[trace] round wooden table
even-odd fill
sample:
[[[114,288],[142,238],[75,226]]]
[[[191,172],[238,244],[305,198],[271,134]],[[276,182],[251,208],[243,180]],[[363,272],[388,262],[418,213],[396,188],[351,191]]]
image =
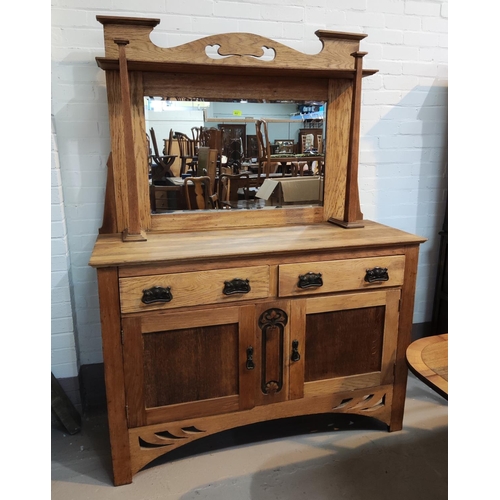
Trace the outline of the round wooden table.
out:
[[[443,397],[448,400],[448,334],[442,334],[440,335],[426,337],[419,339],[410,344],[406,352],[406,357],[408,366],[412,373],[427,385],[433,389]]]

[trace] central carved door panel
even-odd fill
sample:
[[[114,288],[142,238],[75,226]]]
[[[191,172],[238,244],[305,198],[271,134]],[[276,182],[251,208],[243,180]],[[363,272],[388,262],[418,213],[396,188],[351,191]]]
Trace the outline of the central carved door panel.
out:
[[[290,301],[278,301],[271,304],[267,303],[256,308],[256,353],[255,360],[257,375],[255,379],[255,404],[260,405],[280,402],[289,399],[289,374],[290,360],[287,354],[291,351],[290,338]]]

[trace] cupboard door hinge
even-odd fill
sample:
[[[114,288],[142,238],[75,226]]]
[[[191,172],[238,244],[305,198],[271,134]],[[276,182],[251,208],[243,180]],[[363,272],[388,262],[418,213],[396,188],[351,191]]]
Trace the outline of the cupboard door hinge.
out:
[[[127,423],[129,419],[129,409],[128,405],[125,405],[125,409],[126,417]]]
[[[121,340],[121,344],[124,345],[124,333],[123,329],[120,330]]]

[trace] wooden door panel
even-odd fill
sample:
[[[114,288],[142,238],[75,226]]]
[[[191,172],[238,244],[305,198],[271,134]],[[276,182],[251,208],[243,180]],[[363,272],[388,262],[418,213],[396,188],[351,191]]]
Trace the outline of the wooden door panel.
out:
[[[211,326],[163,332],[144,334],[144,400],[146,408],[156,407],[234,395],[238,393],[238,324],[233,323],[226,325]]]
[[[123,345],[129,427],[133,427],[188,418],[224,413],[253,407],[253,398],[246,394],[254,388],[255,376],[245,370],[246,353],[245,346],[254,343],[255,335],[252,320],[254,316],[254,306],[244,306],[186,313],[159,313],[123,318]]]
[[[381,367],[381,356],[384,327],[385,306],[380,306],[312,314],[306,316],[305,377],[305,382],[317,380],[334,378],[369,372],[380,371]]]
[[[359,388],[390,383],[393,378],[393,365],[396,353],[396,341],[398,332],[399,288],[369,292],[304,299],[305,317],[304,326],[304,394],[308,396],[344,390],[353,390]]]

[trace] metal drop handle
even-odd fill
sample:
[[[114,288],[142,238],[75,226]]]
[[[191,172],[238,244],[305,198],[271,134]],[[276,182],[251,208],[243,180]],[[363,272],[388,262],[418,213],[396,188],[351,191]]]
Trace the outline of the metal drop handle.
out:
[[[246,351],[247,354],[246,367],[247,370],[253,370],[255,367],[255,365],[253,361],[253,347],[251,346],[249,346]]]
[[[293,340],[292,343],[292,348],[291,361],[294,362],[299,361],[300,359],[300,355],[298,351],[298,348],[299,344],[298,340]]]

